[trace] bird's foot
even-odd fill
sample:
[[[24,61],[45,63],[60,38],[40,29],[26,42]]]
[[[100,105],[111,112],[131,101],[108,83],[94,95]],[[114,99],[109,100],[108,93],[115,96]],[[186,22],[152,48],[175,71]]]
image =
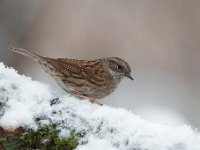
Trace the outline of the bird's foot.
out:
[[[90,101],[92,103],[99,104],[97,105],[103,106],[103,104],[102,104],[97,101],[96,102],[96,98],[95,100],[94,98],[83,95],[77,92],[73,92],[72,95],[76,96],[82,99]]]

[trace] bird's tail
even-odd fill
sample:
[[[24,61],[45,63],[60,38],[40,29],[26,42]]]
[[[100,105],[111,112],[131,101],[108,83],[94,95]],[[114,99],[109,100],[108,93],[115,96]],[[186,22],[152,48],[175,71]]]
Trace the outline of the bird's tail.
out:
[[[28,57],[39,63],[43,58],[43,57],[33,53],[27,50],[26,49],[13,47],[11,45],[10,50],[12,51],[20,54]]]

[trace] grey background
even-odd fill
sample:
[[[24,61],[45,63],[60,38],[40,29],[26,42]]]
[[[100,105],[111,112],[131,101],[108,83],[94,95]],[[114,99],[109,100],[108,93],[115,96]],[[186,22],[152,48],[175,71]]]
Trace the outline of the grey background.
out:
[[[127,79],[123,80],[118,89],[111,95],[100,101],[110,106],[126,108],[148,120],[173,125],[179,125],[183,123],[189,124],[195,127],[200,127],[200,66],[200,1],[196,0],[123,0],[87,0],[83,1],[79,0],[0,0],[0,61],[7,65],[15,68],[20,74],[24,74],[33,78],[51,85],[51,88],[61,93],[64,93],[55,83],[36,63],[26,58],[8,51],[9,45],[22,47],[44,56],[53,57],[62,57],[82,59],[94,59],[103,57],[116,56],[120,57],[128,61],[133,71],[134,82]]]

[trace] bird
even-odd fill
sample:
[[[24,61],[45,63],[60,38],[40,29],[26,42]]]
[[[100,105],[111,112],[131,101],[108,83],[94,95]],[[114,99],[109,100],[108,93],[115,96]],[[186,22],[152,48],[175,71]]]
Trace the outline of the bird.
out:
[[[126,77],[132,80],[135,80],[131,75],[131,69],[128,63],[122,59],[118,57],[110,57],[102,58],[94,60],[83,60],[64,58],[54,58],[44,57],[27,50],[23,48],[18,48],[11,46],[10,49],[12,51],[28,57],[32,59],[36,62],[40,64],[45,71],[67,92],[73,95],[82,99],[86,99],[93,103],[99,104],[100,105],[104,105],[100,103],[95,99],[102,99],[110,94],[115,91],[122,79]]]

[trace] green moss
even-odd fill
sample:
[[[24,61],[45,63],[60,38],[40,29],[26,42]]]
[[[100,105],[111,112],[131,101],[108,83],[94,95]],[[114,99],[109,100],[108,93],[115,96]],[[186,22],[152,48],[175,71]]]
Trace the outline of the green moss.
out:
[[[31,129],[27,131],[27,132],[20,135],[15,136],[11,137],[7,137],[0,140],[0,142],[6,149],[7,150],[16,150],[21,149],[19,150],[28,149],[33,149],[50,150],[48,149],[55,150],[72,150],[76,148],[79,143],[78,142],[79,137],[78,136],[74,131],[71,132],[70,137],[66,139],[62,139],[58,137],[58,132],[56,128],[56,125],[53,125],[49,126],[45,126],[36,131],[35,131]]]
[[[3,140],[2,138],[0,142],[6,150],[17,150],[17,146],[16,146],[15,142],[13,142],[12,138],[4,138]]]

